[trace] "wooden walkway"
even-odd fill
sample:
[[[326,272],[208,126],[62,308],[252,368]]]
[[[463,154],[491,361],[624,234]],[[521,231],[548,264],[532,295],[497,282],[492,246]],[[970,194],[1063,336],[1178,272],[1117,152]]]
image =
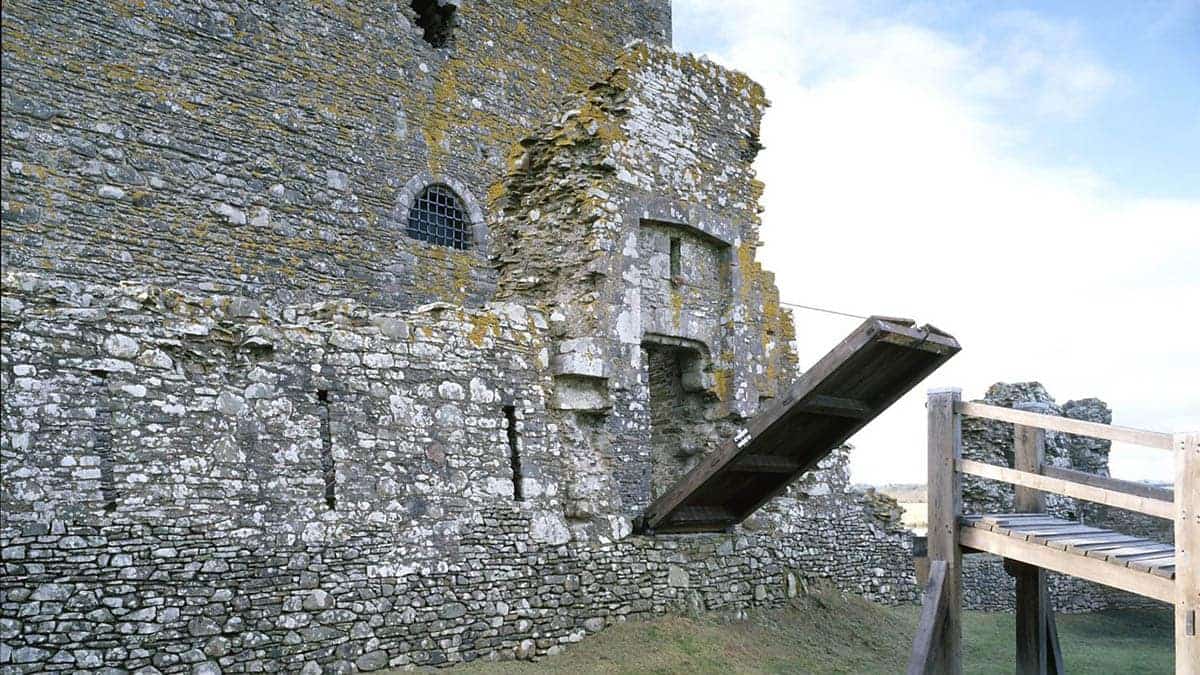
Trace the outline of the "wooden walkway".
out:
[[[1175,617],[1175,668],[1178,675],[1200,675],[1200,442],[1200,433],[1167,434],[1095,423],[1043,414],[1031,409],[1013,409],[961,401],[958,389],[931,390],[927,403],[929,427],[928,484],[928,539],[929,582],[925,590],[923,609],[908,668],[909,675],[962,672],[961,613],[963,554],[986,552],[1005,558],[1005,569],[1015,578],[1016,672],[1039,675],[1065,672],[1046,580],[1048,570],[1093,581],[1173,605]],[[1169,490],[1051,466],[1044,461],[1046,430],[1147,446],[1174,453],[1176,472],[1173,489]],[[1173,521],[1175,541],[1171,545],[1057,518],[1045,513],[1045,493],[1054,493]],[[962,458],[961,419],[966,416],[1013,423],[1013,466],[994,465]],[[963,515],[961,481],[964,474],[1014,485],[1013,513]]]
[[[752,419],[743,434],[714,451],[649,506],[639,524],[639,531],[664,533],[719,531],[741,521],[793,482],[960,350],[955,338],[930,326],[917,327],[911,320],[875,316],[868,319],[811,368],[787,392]]]
[[[986,552],[1040,567],[1069,574],[1151,597],[1167,603],[1174,603],[1175,555],[1174,546],[1036,513],[1008,513],[1004,514],[968,515],[962,518],[961,544],[966,549]]]

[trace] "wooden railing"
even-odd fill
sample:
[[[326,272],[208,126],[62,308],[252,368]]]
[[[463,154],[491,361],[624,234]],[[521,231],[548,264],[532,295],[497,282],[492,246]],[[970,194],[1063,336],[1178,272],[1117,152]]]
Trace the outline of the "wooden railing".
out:
[[[1061,661],[1045,581],[1045,569],[1072,574],[1174,603],[1175,607],[1176,673],[1200,675],[1200,639],[1197,635],[1197,615],[1200,610],[1200,433],[1168,434],[1083,421],[1035,412],[961,401],[959,389],[932,390],[928,396],[929,444],[928,485],[928,557],[931,568],[944,563],[945,573],[937,589],[928,588],[921,627],[933,632],[917,635],[908,672],[961,673],[961,558],[963,550],[961,475],[967,475],[1014,484],[1014,512],[1044,513],[1044,493],[1053,493],[1174,521],[1175,581],[1126,579],[1131,571],[1113,565],[1097,567],[1093,558],[1070,559],[1050,549],[1038,551],[1022,540],[1004,551],[1007,569],[1016,577],[1017,671],[1023,673],[1061,672]],[[1045,434],[1047,430],[1174,451],[1177,460],[1173,491],[1047,465],[1044,461]],[[961,458],[961,420],[964,415],[1014,424],[1014,467],[1010,468]],[[967,533],[974,542],[977,530]]]

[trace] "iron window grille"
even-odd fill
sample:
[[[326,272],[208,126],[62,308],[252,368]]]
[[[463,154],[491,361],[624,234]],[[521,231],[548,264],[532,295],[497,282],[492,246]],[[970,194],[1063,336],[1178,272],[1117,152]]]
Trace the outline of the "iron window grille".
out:
[[[408,213],[407,233],[410,237],[423,241],[460,250],[468,250],[471,246],[471,226],[462,203],[458,196],[449,188],[443,185],[430,185],[423,190],[415,200]]]

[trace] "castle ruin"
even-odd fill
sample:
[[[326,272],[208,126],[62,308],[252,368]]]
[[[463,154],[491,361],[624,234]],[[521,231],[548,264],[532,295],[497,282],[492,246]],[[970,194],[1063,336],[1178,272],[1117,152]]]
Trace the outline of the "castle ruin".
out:
[[[891,603],[916,598],[908,538],[890,505],[849,490],[845,454],[838,452],[744,524],[711,535],[634,535],[634,520],[646,505],[796,377],[792,320],[757,260],[760,185],[752,172],[765,93],[744,75],[671,50],[668,0],[344,2],[337,0],[45,3],[15,0],[3,4],[2,358],[0,672],[216,673],[263,672],[340,673],[552,654],[611,623],[667,611],[729,610],[783,602],[810,576],[826,576],[844,590]]]

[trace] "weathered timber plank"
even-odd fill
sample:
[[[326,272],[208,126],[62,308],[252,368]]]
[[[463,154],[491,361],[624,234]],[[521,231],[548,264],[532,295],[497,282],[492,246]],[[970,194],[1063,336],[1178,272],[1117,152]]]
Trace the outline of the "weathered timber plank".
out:
[[[1043,544],[1047,537],[1058,535],[1065,535],[1082,534],[1093,528],[1088,528],[1081,526],[1050,526],[1041,528],[1021,529],[1012,530],[1011,534],[1023,537],[1027,540]]]
[[[960,530],[961,545],[1065,574],[1075,576],[1123,590],[1170,603],[1175,591],[1173,583],[1167,579],[1085,556],[1069,554],[1049,547],[978,529],[965,527]]]
[[[1073,528],[1065,529],[1056,532],[1040,533],[1026,533],[1026,539],[1033,542],[1038,543],[1047,544],[1057,538],[1064,538],[1090,534],[1094,534],[1104,531],[1097,528],[1081,525]]]
[[[1048,662],[1048,644],[1049,630],[1046,624],[1048,608],[1048,595],[1044,570],[1033,565],[1018,563],[1011,567],[1015,581],[1015,602],[1016,668],[1018,673],[1030,675],[1045,675]],[[1045,430],[1016,424],[1013,431],[1014,465],[1018,471],[1034,472],[1043,464],[1045,443]],[[1045,513],[1044,496],[1041,492],[1018,485],[1014,492],[1014,508],[1017,512],[1032,513]],[[1009,536],[1027,538],[1032,531],[1038,531],[1039,525],[1029,525],[1029,519],[1013,525]],[[1054,525],[1041,526],[1056,531],[1067,524],[1054,518]]]
[[[947,596],[946,592],[947,562],[942,560],[930,562],[929,580],[924,589],[921,616],[914,640],[907,671],[907,675],[922,675],[936,673],[938,658],[937,650],[941,643],[939,639],[947,613]]]
[[[844,339],[804,374],[797,381],[774,405],[753,418],[747,426],[742,442],[728,442],[707,457],[686,474],[684,478],[652,503],[645,512],[644,521],[648,527],[654,528],[708,480],[712,475],[731,463],[749,441],[779,422],[791,409],[792,405],[809,394],[827,377],[832,374],[873,338],[878,331],[878,326],[873,321],[869,320]]]
[[[1028,521],[1050,521],[1068,524],[1072,522],[1043,513],[1000,513],[996,514],[986,514],[980,517],[991,524],[1013,524]]]
[[[1074,538],[1052,539],[1045,542],[1046,546],[1059,550],[1067,550],[1074,546],[1111,543],[1115,542],[1136,541],[1138,538],[1106,530],[1102,530],[1096,533],[1080,535]]]
[[[786,489],[790,482],[814,466],[821,457],[815,457],[805,464],[803,469],[787,481],[781,482],[774,489],[759,496],[745,511],[745,515],[751,513],[763,504]],[[953,354],[949,354],[937,360],[929,359],[917,370],[912,371],[911,376],[904,381],[913,384],[921,381],[945,362],[943,361]],[[874,401],[874,409],[877,414],[887,408],[911,388],[910,384],[900,387],[893,384],[888,388],[892,393],[880,399]],[[851,427],[844,427],[835,440],[824,443],[825,453],[840,445],[847,439],[864,426],[869,420],[856,420]]]
[[[728,521],[732,519],[732,514],[726,509],[718,507],[693,506],[683,508],[678,511],[676,515],[676,520],[683,522],[715,522]]]
[[[794,460],[784,457],[756,455],[742,456],[730,465],[730,471],[753,473],[775,473],[790,474],[794,473],[800,468],[800,464]]]
[[[872,316],[805,373],[785,393],[753,418],[735,441],[724,443],[650,504],[639,521],[639,530],[669,532],[675,510],[690,504],[721,504],[730,510],[734,522],[738,522],[781,491],[946,360],[959,349],[956,341],[935,329],[916,328],[909,322],[896,322]],[[787,457],[795,462],[790,473],[784,472],[785,466],[755,466],[753,460],[744,464],[738,460],[746,455]]]
[[[964,415],[1037,427],[1044,429],[1108,440],[1123,442],[1166,450],[1172,449],[1172,438],[1170,434],[1084,421],[1075,419],[1022,411],[1004,407],[970,402],[962,402],[956,406],[956,411]]]
[[[796,404],[796,409],[803,412],[812,414],[827,415],[857,419],[869,419],[873,414],[871,408],[863,401],[847,398],[822,395],[811,395]]]
[[[1167,502],[1174,502],[1174,490],[1138,482],[1117,479],[1051,465],[1044,464],[1041,468],[1041,473],[1048,477],[1110,490],[1155,500]]]
[[[1048,675],[1065,675],[1065,671],[1060,643],[1053,609],[1048,602],[1047,606],[1046,625],[1048,636],[1047,671]]]
[[[1174,533],[1175,557],[1175,649],[1176,675],[1200,675],[1200,431],[1174,435],[1173,442],[1176,454],[1175,473],[1175,501],[1176,508]]]
[[[1154,542],[1143,544],[1131,544],[1116,548],[1104,548],[1090,549],[1085,553],[1089,557],[1106,560],[1114,560],[1124,555],[1134,555],[1148,553],[1163,553],[1169,551],[1173,553],[1173,548]]]
[[[1174,563],[1170,565],[1165,565],[1156,567],[1151,570],[1151,574],[1169,579],[1174,580],[1176,576],[1176,567]]]
[[[1173,518],[1174,507],[1172,503],[1103,488],[1080,484],[1039,474],[1002,467],[973,460],[964,459],[959,462],[959,470],[963,473],[1045,492],[1051,492],[1166,519]]]
[[[1029,519],[1025,521],[999,522],[991,525],[990,529],[998,533],[1007,534],[1019,532],[1023,528],[1027,528],[1035,526],[1056,526],[1061,525],[1063,521],[1051,518],[1046,518],[1042,519]]]
[[[1065,550],[1068,552],[1084,555],[1091,551],[1104,551],[1134,545],[1148,544],[1155,543],[1150,540],[1133,536],[1116,534],[1114,537],[1104,541],[1092,543],[1076,544],[1068,546]]]
[[[1140,571],[1149,572],[1156,567],[1174,563],[1174,554],[1173,550],[1168,554],[1146,554],[1142,556],[1137,556],[1121,557],[1120,561],[1126,565]]]
[[[954,403],[960,400],[961,392],[957,389],[931,390],[927,396],[927,546],[929,561],[943,561],[947,567],[945,594],[946,614],[938,638],[939,646],[932,672],[957,674],[962,672],[961,601],[962,548],[960,538],[963,529],[958,524],[962,513],[961,490],[961,475],[955,470],[956,462],[961,456],[961,417],[954,412]]]

